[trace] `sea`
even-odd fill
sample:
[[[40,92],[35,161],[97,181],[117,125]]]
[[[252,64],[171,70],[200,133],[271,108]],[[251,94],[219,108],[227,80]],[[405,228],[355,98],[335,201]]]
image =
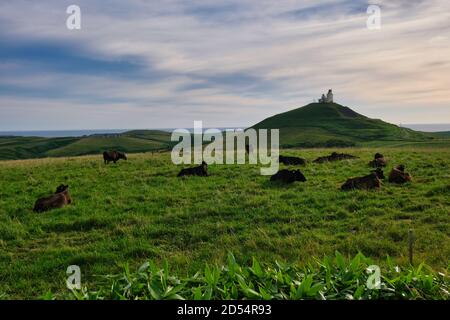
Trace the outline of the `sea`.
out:
[[[450,131],[450,124],[404,124],[399,126],[404,127],[412,129],[417,131],[428,132],[446,132]]]

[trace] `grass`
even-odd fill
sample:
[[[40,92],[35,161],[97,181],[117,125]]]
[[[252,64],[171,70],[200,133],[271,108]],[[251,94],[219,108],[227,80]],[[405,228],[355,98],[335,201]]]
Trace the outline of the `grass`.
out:
[[[450,300],[450,279],[448,273],[437,273],[422,263],[417,268],[410,266],[404,269],[399,268],[388,258],[384,270],[380,269],[379,280],[373,270],[374,266],[372,261],[360,253],[350,260],[346,259],[337,251],[335,257],[316,260],[303,267],[279,263],[261,264],[255,257],[250,264],[242,266],[237,263],[235,257],[229,253],[227,265],[206,267],[192,275],[182,278],[170,273],[167,262],[162,268],[151,262],[146,262],[135,272],[131,272],[127,266],[121,274],[106,276],[96,290],[90,290],[86,287],[74,291],[65,297],[83,300],[122,300],[126,299],[135,300],[175,300],[235,300],[239,299],[290,300],[306,299],[327,300],[338,300],[342,299],[353,300],[390,299],[402,300],[433,299]],[[45,299],[55,299],[59,297],[49,293]]]
[[[400,127],[383,121],[378,119],[371,119],[360,114],[347,107],[334,103],[320,104],[322,103],[312,103],[303,107],[291,110],[268,118],[253,126],[253,128],[259,129],[264,128],[270,129],[271,128],[280,129],[280,144],[285,147],[336,147],[363,146],[368,142],[382,144],[393,142],[420,142],[447,139],[445,135],[437,136]]]
[[[280,129],[280,145],[286,148],[343,147],[384,147],[389,146],[398,147],[429,146],[446,148],[450,145],[449,132],[433,133],[426,133],[396,126],[378,119],[371,119],[355,112],[349,108],[335,103],[322,104],[315,103],[270,117],[251,127],[257,129]],[[97,135],[80,137],[52,138],[28,137],[0,137],[0,160],[28,159],[35,158],[81,156],[79,155],[99,154],[106,150],[117,150],[132,153],[167,150],[177,142],[170,142],[171,132],[155,130],[133,130],[119,134]]]
[[[157,130],[135,130],[119,134],[95,135],[79,137],[55,138],[31,137],[16,137],[0,136],[0,160],[30,159],[33,158],[58,157],[77,156],[91,154],[100,154],[104,151],[117,149],[126,152],[143,152],[161,150],[166,150],[173,144],[170,140],[171,133]]]
[[[414,260],[416,265],[423,261],[436,271],[444,271],[449,267],[450,245],[450,150],[446,148],[364,148],[336,149],[362,157],[358,160],[324,164],[308,164],[303,170],[308,182],[285,186],[270,183],[268,177],[259,175],[259,167],[252,165],[210,165],[210,177],[175,178],[180,168],[171,163],[169,153],[129,154],[129,160],[105,166],[100,156],[89,156],[0,162],[0,298],[37,298],[50,291],[57,295],[65,293],[66,267],[73,264],[81,266],[83,284],[90,288],[97,288],[100,284],[98,275],[121,273],[126,263],[133,270],[149,259],[158,264],[168,260],[173,274],[186,279],[206,265],[226,265],[228,251],[232,252],[239,264],[247,265],[254,258],[270,266],[275,260],[304,267],[315,257],[321,259],[338,251],[349,258],[360,252],[382,266],[386,265],[386,255],[401,267],[408,266],[408,229],[413,228],[415,237]],[[414,179],[413,183],[400,186],[385,183],[380,191],[340,192],[339,187],[347,178],[367,174],[369,170],[367,163],[376,151],[386,154],[392,164],[404,163]],[[32,213],[34,201],[39,197],[53,192],[57,185],[64,182],[70,185],[73,204],[65,208],[41,214]],[[282,153],[301,156],[310,160],[336,150],[326,149],[288,150]]]

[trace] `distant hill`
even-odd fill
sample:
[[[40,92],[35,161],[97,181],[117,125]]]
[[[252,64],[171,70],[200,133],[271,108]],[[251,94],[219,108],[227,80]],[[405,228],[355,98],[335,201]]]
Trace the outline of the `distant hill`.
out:
[[[117,134],[96,134],[88,136],[78,137],[47,138],[37,137],[30,137],[0,136],[0,160],[52,157],[71,156],[77,156],[91,154],[99,154],[106,150],[120,150],[126,152],[143,152],[169,149],[174,144],[170,141],[171,133],[157,130],[135,130]]]
[[[376,119],[371,119],[354,111],[347,107],[334,103],[312,103],[302,107],[270,117],[256,124],[251,128],[260,129],[280,129],[280,145],[285,148],[296,147],[319,147],[384,146],[407,147],[423,146],[450,147],[450,132],[434,133],[424,133],[401,127]],[[176,142],[170,142],[171,132],[156,130],[133,130],[122,133],[95,134],[81,137],[66,137],[56,138],[0,136],[0,160],[74,156],[93,154],[99,154],[106,150],[118,150],[130,153],[164,150],[169,150]]]
[[[450,137],[450,131],[446,131],[442,132],[434,132],[433,134],[439,137]]]
[[[425,141],[435,139],[435,136],[405,128],[399,127],[381,120],[369,118],[354,111],[348,107],[335,103],[312,103],[302,107],[270,117],[254,125],[252,128],[259,129],[280,129],[280,145],[284,147],[341,147],[363,145],[369,142],[378,142],[382,143],[400,141]]]

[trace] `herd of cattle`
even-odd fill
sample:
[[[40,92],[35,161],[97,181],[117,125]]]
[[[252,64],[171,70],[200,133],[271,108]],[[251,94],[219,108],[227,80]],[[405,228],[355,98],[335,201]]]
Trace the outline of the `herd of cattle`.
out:
[[[386,158],[380,153],[376,153],[373,160],[368,163],[370,167],[375,168],[369,174],[361,177],[350,178],[341,186],[341,190],[365,189],[365,190],[381,188],[381,180],[385,179],[382,168],[387,166],[388,162]],[[57,188],[55,193],[49,196],[38,199],[35,204],[33,211],[37,212],[41,212],[64,207],[72,202],[68,189],[69,185],[61,185]],[[292,183],[296,181],[305,182],[306,178],[300,170],[295,170],[281,169],[276,174],[271,176],[270,181],[279,181],[283,183]],[[405,165],[398,165],[392,169],[388,177],[389,183],[403,184],[412,180],[411,175],[405,171]],[[180,177],[192,175],[201,176],[209,176],[207,163],[203,161],[201,165],[196,167],[182,169],[176,177]],[[317,163],[321,163],[351,159],[358,159],[354,155],[333,152],[331,155],[317,158],[312,162]],[[103,159],[105,164],[111,162],[115,163],[121,159],[127,160],[126,154],[118,151],[103,152]],[[299,165],[303,166],[307,164],[306,160],[302,158],[289,156],[285,156],[279,155],[279,163],[290,166],[294,165]]]

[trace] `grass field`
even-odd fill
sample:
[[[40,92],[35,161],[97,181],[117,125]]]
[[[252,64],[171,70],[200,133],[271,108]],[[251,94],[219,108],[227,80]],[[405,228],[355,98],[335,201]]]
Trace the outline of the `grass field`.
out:
[[[135,130],[117,134],[96,135],[77,137],[60,137],[56,138],[28,137],[0,136],[0,160],[9,160],[39,158],[54,157],[63,157],[87,155],[100,154],[107,150],[120,150],[126,152],[145,152],[169,149],[172,144],[169,132],[154,130]]]
[[[259,167],[252,165],[210,165],[210,177],[175,178],[180,168],[171,163],[169,153],[129,154],[129,160],[105,166],[100,156],[9,161],[0,162],[0,298],[36,298],[50,291],[57,294],[65,293],[66,266],[74,264],[81,266],[83,283],[95,287],[99,275],[121,272],[127,262],[133,269],[150,259],[159,262],[168,260],[173,272],[183,275],[204,268],[205,263],[226,264],[228,252],[232,252],[239,263],[251,262],[253,256],[263,263],[272,263],[276,260],[304,265],[314,257],[333,255],[336,250],[351,258],[359,251],[382,266],[388,254],[400,266],[408,264],[407,232],[412,227],[415,237],[414,258],[416,263],[424,261],[436,270],[449,268],[450,245],[450,148],[389,148],[287,150],[282,154],[297,155],[310,160],[333,151],[347,152],[360,156],[359,160],[322,164],[308,164],[303,170],[308,182],[285,186],[270,183],[268,177],[259,175]],[[370,170],[366,164],[378,150],[390,159],[389,170],[395,164],[404,163],[414,179],[413,183],[401,186],[391,185],[386,181],[380,191],[340,192],[339,187],[347,178],[367,174]],[[74,203],[66,208],[40,214],[32,213],[34,201],[39,197],[53,192],[60,183],[68,183]]]

